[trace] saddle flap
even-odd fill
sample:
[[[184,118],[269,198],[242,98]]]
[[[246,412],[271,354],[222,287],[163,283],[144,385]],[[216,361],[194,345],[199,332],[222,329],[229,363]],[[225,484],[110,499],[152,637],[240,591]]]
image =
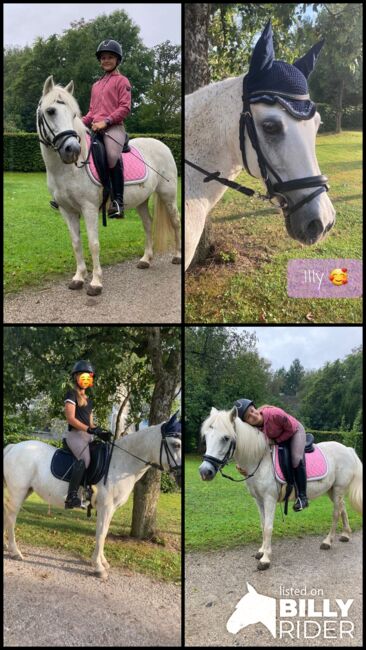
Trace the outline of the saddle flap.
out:
[[[103,477],[106,469],[108,457],[108,445],[94,440],[89,446],[91,457],[91,463],[82,477],[81,484],[88,485],[96,485]],[[51,460],[51,473],[57,478],[64,481],[69,482],[71,477],[72,467],[75,461],[75,457],[72,453],[69,448],[65,448],[56,450]],[[68,446],[65,440],[64,447]]]

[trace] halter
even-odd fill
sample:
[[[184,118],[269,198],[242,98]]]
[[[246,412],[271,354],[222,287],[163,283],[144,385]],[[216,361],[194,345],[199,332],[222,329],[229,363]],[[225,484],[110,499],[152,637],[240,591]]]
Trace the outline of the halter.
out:
[[[324,191],[328,191],[328,179],[325,175],[311,176],[287,181],[283,181],[268,162],[260,148],[255,125],[250,105],[250,99],[259,92],[251,94],[246,92],[247,74],[243,80],[243,110],[240,116],[239,129],[240,146],[244,167],[248,173],[252,176],[247,163],[245,148],[245,128],[247,131],[247,135],[256,153],[261,176],[267,188],[267,194],[264,195],[242,185],[221,176],[221,172],[217,171],[212,173],[185,159],[184,162],[205,176],[203,182],[209,182],[213,180],[242,193],[248,196],[255,196],[262,200],[271,202],[276,197],[280,197],[280,206],[276,205],[285,211],[287,217],[291,216],[298,209]],[[318,187],[315,191],[301,200],[293,206],[289,206],[288,201],[283,193],[299,189],[307,189],[312,187]],[[309,99],[309,95],[286,95],[291,100],[300,100]],[[266,91],[265,94],[270,96],[279,95],[278,91]],[[273,184],[269,177],[268,170],[274,176],[277,182]],[[294,118],[296,113],[289,111]]]
[[[45,115],[40,108],[42,100],[40,100],[37,110],[37,119],[39,130],[40,136],[39,141],[47,147],[51,147],[54,151],[59,152],[62,147],[67,139],[71,137],[76,138],[80,143],[80,137],[75,130],[66,130],[56,134],[52,128],[47,121]],[[66,103],[60,100],[56,100],[56,103],[64,104]],[[59,139],[63,139],[57,147],[56,144]],[[52,135],[52,138],[49,137],[49,133]],[[73,119],[77,116],[74,114]],[[49,132],[47,133],[46,126]]]

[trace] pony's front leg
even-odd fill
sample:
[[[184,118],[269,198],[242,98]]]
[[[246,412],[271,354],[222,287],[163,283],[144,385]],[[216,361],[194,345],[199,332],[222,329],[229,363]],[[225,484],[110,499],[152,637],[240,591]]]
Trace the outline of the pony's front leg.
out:
[[[109,565],[104,555],[104,547],[105,539],[107,535],[111,519],[115,510],[112,500],[110,501],[109,500],[102,504],[98,504],[96,534],[96,545],[92,557],[92,563],[95,569],[95,572],[98,577],[105,579],[108,577],[107,571]]]
[[[262,531],[262,544],[255,555],[256,560],[257,559],[261,559],[263,555],[264,551],[264,503],[262,498],[256,497],[256,501],[260,516],[261,527]]]
[[[258,563],[257,567],[259,570],[263,570],[268,569],[270,565],[272,552],[271,547],[271,541],[273,526],[276,504],[276,498],[269,496],[265,496],[263,502],[264,500],[264,511],[263,534],[263,547],[262,545],[263,554],[261,558]]]
[[[100,247],[99,245],[98,222],[98,210],[93,206],[87,206],[83,211],[83,213],[86,225],[90,252],[92,256],[93,264],[93,273],[91,282],[87,290],[87,295],[99,295],[102,291],[103,286],[102,283],[102,270],[100,265],[99,254]]]
[[[67,211],[60,206],[60,211],[68,227],[71,237],[72,243],[77,265],[76,272],[69,285],[69,288],[74,290],[83,288],[85,280],[87,276],[87,270],[83,256],[80,232],[80,218],[78,213],[74,213]]]

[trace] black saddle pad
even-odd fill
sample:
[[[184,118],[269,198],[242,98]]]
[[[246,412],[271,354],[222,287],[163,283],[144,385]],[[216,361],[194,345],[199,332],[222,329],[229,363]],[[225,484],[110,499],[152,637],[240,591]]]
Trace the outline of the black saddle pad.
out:
[[[109,446],[101,442],[93,442],[89,445],[91,456],[91,462],[82,479],[81,483],[88,485],[97,484],[103,477],[106,469],[109,453]],[[51,462],[51,473],[57,478],[69,482],[70,480],[73,462],[75,461],[75,457],[70,450],[62,449],[58,449],[53,456]]]

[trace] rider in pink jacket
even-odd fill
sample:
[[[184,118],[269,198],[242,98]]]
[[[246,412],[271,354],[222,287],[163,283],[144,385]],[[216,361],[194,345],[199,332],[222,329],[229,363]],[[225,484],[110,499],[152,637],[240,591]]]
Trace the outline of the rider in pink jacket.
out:
[[[291,457],[294,476],[297,492],[297,499],[293,507],[296,512],[308,506],[308,500],[306,494],[306,470],[304,462],[304,452],[306,440],[306,433],[301,423],[295,418],[287,413],[281,408],[268,405],[264,405],[257,410],[252,400],[246,399],[239,399],[234,403],[238,411],[238,416],[244,421],[258,428],[264,432],[266,436],[275,442],[275,444],[291,440]]]

